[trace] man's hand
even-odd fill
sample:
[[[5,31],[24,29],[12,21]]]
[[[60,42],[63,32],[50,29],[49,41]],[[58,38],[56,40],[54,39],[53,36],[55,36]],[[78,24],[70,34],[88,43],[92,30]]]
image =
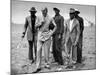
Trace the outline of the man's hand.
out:
[[[25,32],[23,32],[22,37],[23,39],[25,36]]]
[[[26,35],[22,35],[22,38],[26,37],[24,36]]]

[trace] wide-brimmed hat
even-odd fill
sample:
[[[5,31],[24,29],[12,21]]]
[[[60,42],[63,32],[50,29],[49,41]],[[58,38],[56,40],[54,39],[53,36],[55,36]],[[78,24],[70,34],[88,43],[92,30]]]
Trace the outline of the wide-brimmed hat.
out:
[[[80,11],[77,9],[75,9],[75,13],[78,14],[80,14]]]
[[[33,12],[37,12],[35,8],[36,7],[33,7],[28,11]]]
[[[55,6],[53,9],[55,12],[55,10],[59,12],[61,11],[57,8]]]
[[[75,9],[74,8],[70,8],[70,9],[69,13],[73,13],[74,14],[75,13]]]

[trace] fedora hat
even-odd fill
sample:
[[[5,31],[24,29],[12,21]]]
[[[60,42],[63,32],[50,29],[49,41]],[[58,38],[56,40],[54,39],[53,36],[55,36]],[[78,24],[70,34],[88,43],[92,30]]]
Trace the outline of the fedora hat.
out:
[[[55,12],[55,10],[59,12],[61,11],[57,8],[55,6],[53,9]]]
[[[78,14],[80,14],[80,11],[77,9],[75,9],[75,13]]]
[[[35,8],[36,7],[33,7],[28,11],[33,12],[31,11],[37,12]]]
[[[75,9],[74,8],[70,8],[69,14],[70,13],[75,13]]]

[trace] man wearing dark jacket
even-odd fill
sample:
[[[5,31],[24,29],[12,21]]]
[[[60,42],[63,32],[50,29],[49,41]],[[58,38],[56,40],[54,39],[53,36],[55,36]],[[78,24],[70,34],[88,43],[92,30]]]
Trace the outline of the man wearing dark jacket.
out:
[[[63,16],[61,16],[59,12],[61,11],[57,8],[53,8],[54,12],[55,12],[55,16],[53,18],[56,24],[57,28],[53,35],[53,55],[56,63],[57,61],[59,65],[63,65],[62,51],[62,38],[64,31],[64,20]]]
[[[75,10],[75,18],[79,21],[80,29],[80,33],[79,40],[77,46],[77,63],[81,63],[82,61],[82,50],[83,38],[83,34],[84,26],[84,22],[83,18],[78,15],[79,14],[81,13],[77,10]]]

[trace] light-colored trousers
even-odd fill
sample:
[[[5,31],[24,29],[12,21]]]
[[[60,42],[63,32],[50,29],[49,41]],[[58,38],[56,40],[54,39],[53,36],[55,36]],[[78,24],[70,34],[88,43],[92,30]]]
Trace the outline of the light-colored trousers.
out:
[[[44,50],[44,58],[46,63],[49,63],[49,58],[50,50],[51,42],[51,38],[43,42],[38,40],[37,43],[37,53],[36,64],[36,68],[40,68],[41,66],[42,53],[42,50]]]
[[[65,51],[68,57],[69,55],[70,57],[71,62],[72,60],[75,61],[77,60],[77,46],[73,46],[73,44],[70,38],[69,38],[65,45],[67,45],[65,47]]]

